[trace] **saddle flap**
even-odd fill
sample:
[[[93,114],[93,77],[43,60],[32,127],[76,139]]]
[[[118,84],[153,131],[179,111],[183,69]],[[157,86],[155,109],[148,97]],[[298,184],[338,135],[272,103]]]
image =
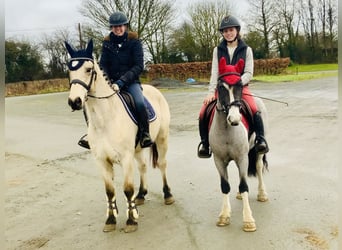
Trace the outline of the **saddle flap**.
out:
[[[249,129],[249,131],[254,131],[254,130],[253,113],[250,107],[247,102],[243,98],[241,101],[241,111],[240,111],[243,116],[247,121]]]
[[[132,119],[135,124],[138,124],[137,119],[136,109],[134,100],[131,94],[126,91],[122,91],[122,89],[118,94],[118,95],[124,106],[131,119]],[[152,106],[146,97],[144,95],[144,102],[148,117],[148,121],[151,122],[155,120],[156,118],[156,114]]]

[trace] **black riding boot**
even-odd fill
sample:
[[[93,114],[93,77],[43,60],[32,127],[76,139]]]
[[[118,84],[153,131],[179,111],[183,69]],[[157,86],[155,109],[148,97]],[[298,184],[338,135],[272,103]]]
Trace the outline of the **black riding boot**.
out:
[[[268,145],[264,136],[264,128],[263,121],[261,115],[261,114],[259,111],[255,113],[253,119],[254,119],[255,133],[256,133],[255,144],[256,152],[263,154],[267,153],[269,150]]]
[[[208,131],[208,126],[204,118],[200,119],[199,120],[199,131],[201,139],[201,141],[199,145],[198,144],[197,154],[199,158],[210,158],[211,156],[211,151],[209,146]]]
[[[151,138],[149,132],[149,125],[147,113],[145,106],[139,113],[138,111],[138,120],[139,118],[138,125],[140,141],[140,145],[142,148],[149,147],[154,143]]]
[[[87,138],[86,140],[87,134],[85,134],[85,135],[81,137],[78,143],[78,145],[87,149],[91,149],[90,148]],[[83,111],[84,117],[88,128],[88,119],[85,108],[84,107]]]

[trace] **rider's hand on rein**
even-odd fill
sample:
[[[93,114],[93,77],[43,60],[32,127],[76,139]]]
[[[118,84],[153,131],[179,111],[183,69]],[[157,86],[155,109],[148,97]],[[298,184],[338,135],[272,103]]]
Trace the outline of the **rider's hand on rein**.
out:
[[[114,83],[109,86],[116,92],[119,92],[120,88],[119,88],[118,84]]]
[[[203,102],[206,106],[207,105],[212,101],[215,99],[215,95],[213,94],[209,94],[205,99]]]

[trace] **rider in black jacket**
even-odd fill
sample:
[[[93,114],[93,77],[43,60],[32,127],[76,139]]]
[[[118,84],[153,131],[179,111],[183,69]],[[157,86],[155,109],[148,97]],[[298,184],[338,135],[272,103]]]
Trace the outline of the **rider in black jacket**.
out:
[[[143,48],[141,42],[138,38],[138,34],[135,32],[128,31],[128,19],[124,13],[118,11],[113,13],[109,18],[109,22],[111,33],[104,38],[102,48],[102,52],[100,60],[100,66],[110,81],[112,88],[117,91],[123,89],[131,94],[134,100],[136,109],[140,142],[141,147],[150,147],[153,143],[149,133],[149,126],[147,113],[142,92],[141,84],[139,78],[144,68]],[[82,146],[81,140],[78,144]]]
[[[109,17],[109,22],[111,30],[110,34],[104,38],[102,49],[102,53],[100,61],[100,66],[107,75],[111,82],[114,89],[121,89],[123,88],[132,95],[134,100],[137,111],[137,116],[140,140],[141,147],[150,147],[153,143],[150,137],[148,118],[139,77],[144,68],[143,48],[141,42],[138,38],[138,34],[134,32],[128,32],[128,20],[125,14],[121,12],[115,12]]]

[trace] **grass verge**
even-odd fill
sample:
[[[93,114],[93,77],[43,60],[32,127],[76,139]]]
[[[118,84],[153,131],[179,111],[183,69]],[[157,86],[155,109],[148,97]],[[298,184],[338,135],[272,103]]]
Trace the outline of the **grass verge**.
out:
[[[338,75],[338,64],[314,64],[312,65],[292,65],[288,67],[286,73],[278,75],[258,75],[253,77],[253,81],[272,82],[289,82],[307,80],[327,77],[336,76]]]

